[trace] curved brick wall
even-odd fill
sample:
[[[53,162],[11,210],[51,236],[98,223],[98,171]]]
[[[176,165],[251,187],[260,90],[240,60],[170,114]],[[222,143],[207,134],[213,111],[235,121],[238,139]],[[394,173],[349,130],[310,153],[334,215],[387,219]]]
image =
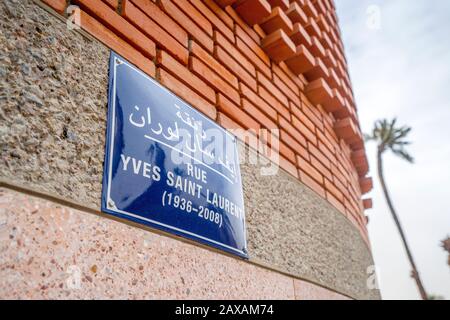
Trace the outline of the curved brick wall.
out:
[[[339,92],[337,85],[349,88],[348,75],[333,83],[329,77],[313,79],[317,75],[326,76],[346,69],[344,56],[328,59],[317,58],[313,49],[300,44],[293,53],[280,52],[280,39],[288,44],[298,40],[299,25],[292,22],[300,9],[307,18],[325,4],[329,18],[335,19],[331,2],[323,1],[282,1],[272,8],[266,1],[158,1],[142,0],[120,1],[74,0],[70,3],[80,5],[84,38],[77,32],[69,30],[29,0],[20,5],[13,0],[7,0],[2,6],[8,18],[2,26],[9,35],[3,60],[10,76],[12,71],[18,81],[5,83],[7,102],[5,109],[7,129],[14,133],[1,138],[7,157],[2,158],[1,183],[7,186],[18,182],[20,191],[28,188],[51,195],[52,199],[63,197],[83,208],[98,211],[100,198],[106,104],[108,50],[96,44],[98,40],[119,53],[204,113],[227,128],[261,129],[279,129],[282,172],[271,178],[258,177],[258,168],[242,167],[251,259],[255,263],[299,279],[305,279],[353,298],[378,298],[378,293],[366,288],[366,268],[373,264],[367,235],[364,207],[369,207],[370,201],[361,201],[361,194],[369,190],[371,182],[363,177],[367,171],[367,163],[352,98],[336,98]],[[32,230],[28,219],[21,209],[5,204],[14,229]],[[63,13],[68,5],[66,1],[44,0],[64,22]],[[254,6],[261,2],[266,10],[252,17],[245,16],[244,4]],[[11,26],[14,16],[23,20],[33,6],[38,9],[24,26]],[[312,68],[306,71],[304,56],[313,57]],[[280,16],[286,25],[293,24],[292,34],[277,22]],[[111,221],[102,223],[113,233],[116,227]],[[84,228],[80,225],[75,231],[79,238],[83,238]],[[53,209],[41,216],[45,222],[53,215]],[[304,38],[315,28],[304,26]],[[16,197],[7,190],[5,203]],[[7,257],[15,252],[12,247],[2,253]],[[249,27],[249,19],[260,19],[253,27]],[[320,41],[326,41],[326,32],[320,31]],[[22,105],[20,114],[15,114],[16,105]],[[338,41],[334,48],[340,52],[342,45]],[[335,25],[329,32],[339,34]],[[24,93],[12,99],[15,92]]]
[[[371,206],[371,201],[360,198],[372,188],[372,179],[364,177],[368,170],[362,135],[360,131],[333,2],[328,0],[316,1],[286,1],[247,0],[233,1],[165,0],[154,2],[147,0],[73,0],[69,3],[81,6],[81,27],[132,62],[204,113],[227,128],[262,129],[280,129],[280,166],[325,198],[359,228],[363,237],[367,238],[366,221],[363,211]],[[44,0],[49,5],[62,14],[67,5],[65,0]]]

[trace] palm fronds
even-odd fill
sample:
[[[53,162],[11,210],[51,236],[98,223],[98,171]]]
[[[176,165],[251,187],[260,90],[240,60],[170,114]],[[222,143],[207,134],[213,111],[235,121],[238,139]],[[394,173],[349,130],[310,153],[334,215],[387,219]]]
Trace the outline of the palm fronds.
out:
[[[395,118],[390,121],[386,119],[379,120],[375,122],[375,125],[371,133],[365,135],[365,141],[373,141],[377,142],[380,153],[388,150],[392,151],[396,155],[407,161],[412,163],[414,160],[412,156],[405,150],[405,146],[409,145],[411,142],[406,140],[407,136],[412,131],[411,127],[405,126],[400,127],[396,127],[397,119]]]

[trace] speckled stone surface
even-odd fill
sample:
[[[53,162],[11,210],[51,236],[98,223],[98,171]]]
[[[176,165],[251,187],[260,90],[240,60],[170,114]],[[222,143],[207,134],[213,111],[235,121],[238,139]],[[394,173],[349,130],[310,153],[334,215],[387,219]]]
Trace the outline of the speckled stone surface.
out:
[[[276,176],[263,176],[259,173],[261,167],[244,164],[241,169],[244,184],[247,225],[249,252],[256,257],[264,262],[302,278],[310,279],[325,286],[359,299],[379,299],[379,291],[367,290],[367,268],[373,264],[371,253],[359,233],[344,216],[314,192],[287,173],[280,170]]]
[[[89,213],[76,210],[0,187],[0,299],[7,299],[165,299],[295,299],[294,279],[290,277],[212,251]],[[317,298],[316,289],[322,299],[334,299],[338,295],[328,290],[309,284],[312,298]],[[309,293],[298,289],[297,298],[309,299]]]
[[[0,21],[0,147],[2,156],[0,160],[0,175],[27,184],[31,184],[40,190],[47,191],[77,199],[82,203],[98,206],[103,166],[106,123],[108,66],[109,52],[106,48],[97,42],[90,41],[74,31],[69,31],[64,23],[49,14],[30,0],[5,0],[0,2],[0,13],[2,17]]]
[[[73,31],[69,31],[63,23],[30,1],[4,0],[0,2],[0,102],[0,179],[24,185],[43,192],[70,199],[80,204],[98,209],[100,205],[101,181],[103,168],[109,50],[96,41],[92,41]],[[242,165],[250,254],[252,258],[290,274],[313,281],[355,298],[379,298],[378,292],[366,290],[366,268],[373,263],[370,252],[356,229],[338,212],[324,200],[297,180],[281,170],[276,176],[266,177],[260,175],[260,166]],[[110,236],[121,228],[116,227],[107,232]],[[125,245],[124,239],[114,245],[120,247]],[[78,220],[89,225],[92,220]],[[158,237],[146,231],[149,237]],[[87,225],[79,228],[92,228]]]

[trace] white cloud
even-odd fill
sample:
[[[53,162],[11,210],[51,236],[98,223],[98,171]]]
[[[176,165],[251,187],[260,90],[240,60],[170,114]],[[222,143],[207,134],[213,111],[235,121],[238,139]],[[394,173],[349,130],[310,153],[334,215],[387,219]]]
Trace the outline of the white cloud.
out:
[[[443,295],[450,299],[450,270],[446,263],[446,254],[438,244],[450,231],[450,207],[447,202],[450,197],[450,37],[450,1],[444,0],[429,1],[425,0],[382,0],[376,1],[336,0],[337,7],[362,127],[367,133],[376,119],[397,116],[400,122],[414,127],[410,138],[413,142],[409,150],[416,157],[416,164],[410,165],[392,156],[386,156],[385,169],[389,187],[428,293]],[[398,235],[380,190],[377,179],[375,179],[375,189],[372,193],[375,208],[368,212],[370,217],[369,229],[375,260],[380,270],[380,282],[383,298],[414,299],[419,297],[413,280],[409,276],[409,265]],[[381,16],[381,29],[377,31],[368,28],[366,10],[371,5],[379,5]],[[371,175],[376,176],[375,147],[369,145],[367,149],[372,170]]]

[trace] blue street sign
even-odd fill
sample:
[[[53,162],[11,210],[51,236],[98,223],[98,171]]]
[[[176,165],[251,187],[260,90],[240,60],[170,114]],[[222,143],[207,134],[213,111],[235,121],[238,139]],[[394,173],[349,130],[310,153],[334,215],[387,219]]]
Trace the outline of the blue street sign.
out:
[[[120,217],[200,242],[248,259],[246,240],[245,218],[242,186],[237,149],[237,143],[235,137],[115,53],[111,52],[110,63],[107,132],[102,197],[102,211]]]

